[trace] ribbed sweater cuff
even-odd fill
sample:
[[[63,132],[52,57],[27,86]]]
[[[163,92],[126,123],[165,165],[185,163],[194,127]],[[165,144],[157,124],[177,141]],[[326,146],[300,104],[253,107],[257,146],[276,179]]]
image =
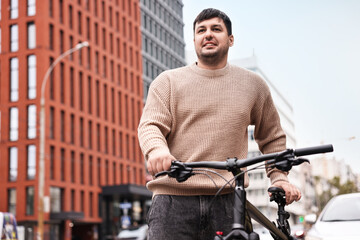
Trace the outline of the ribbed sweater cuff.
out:
[[[272,173],[271,172],[270,178],[271,184],[275,184],[273,183],[280,181],[284,181],[289,182],[288,180],[287,173],[283,172],[276,171]]]

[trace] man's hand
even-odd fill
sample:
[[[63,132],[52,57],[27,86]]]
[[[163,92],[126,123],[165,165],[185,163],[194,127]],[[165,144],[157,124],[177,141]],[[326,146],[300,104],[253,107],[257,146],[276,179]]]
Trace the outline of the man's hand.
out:
[[[270,187],[277,187],[281,188],[285,191],[286,199],[286,204],[288,205],[292,203],[294,201],[299,201],[301,198],[301,193],[299,189],[290,183],[285,181],[279,181],[275,183]]]
[[[171,165],[171,162],[177,159],[168,152],[157,152],[152,155],[149,158],[147,162],[147,168],[149,173],[153,176],[157,173],[163,171],[169,170]]]

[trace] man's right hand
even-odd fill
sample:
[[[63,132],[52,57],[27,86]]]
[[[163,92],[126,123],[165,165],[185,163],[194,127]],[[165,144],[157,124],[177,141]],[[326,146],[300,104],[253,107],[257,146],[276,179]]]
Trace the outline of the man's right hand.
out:
[[[172,156],[169,152],[165,151],[162,152],[160,151],[149,156],[147,163],[147,168],[149,173],[153,176],[158,172],[170,170],[171,162],[175,160],[176,160],[174,156]]]

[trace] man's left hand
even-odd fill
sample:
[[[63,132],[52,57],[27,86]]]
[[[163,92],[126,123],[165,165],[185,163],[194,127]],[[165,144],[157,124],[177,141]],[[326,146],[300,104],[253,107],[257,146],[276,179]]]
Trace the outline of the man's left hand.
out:
[[[299,201],[301,198],[301,193],[299,189],[295,186],[288,182],[284,181],[279,181],[275,183],[270,187],[277,187],[281,188],[285,191],[286,199],[286,204],[288,205],[292,203],[294,201]]]

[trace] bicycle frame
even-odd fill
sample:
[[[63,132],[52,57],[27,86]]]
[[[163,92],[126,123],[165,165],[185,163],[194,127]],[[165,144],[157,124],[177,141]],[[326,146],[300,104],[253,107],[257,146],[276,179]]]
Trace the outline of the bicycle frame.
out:
[[[274,235],[278,237],[278,239],[285,240],[289,240],[289,236],[287,236],[281,231],[267,218],[254,206],[248,201],[246,199],[246,191],[244,185],[244,174],[240,174],[240,176],[235,180],[234,199],[234,218],[233,227],[231,232],[227,234],[227,236],[223,237],[219,235],[215,236],[214,240],[242,239],[249,240],[254,240],[259,239],[257,234],[250,234],[245,231],[245,213],[247,208],[251,218],[255,220],[269,230]],[[235,176],[242,172],[237,169],[235,164],[232,169],[227,169],[232,172],[234,176]]]

